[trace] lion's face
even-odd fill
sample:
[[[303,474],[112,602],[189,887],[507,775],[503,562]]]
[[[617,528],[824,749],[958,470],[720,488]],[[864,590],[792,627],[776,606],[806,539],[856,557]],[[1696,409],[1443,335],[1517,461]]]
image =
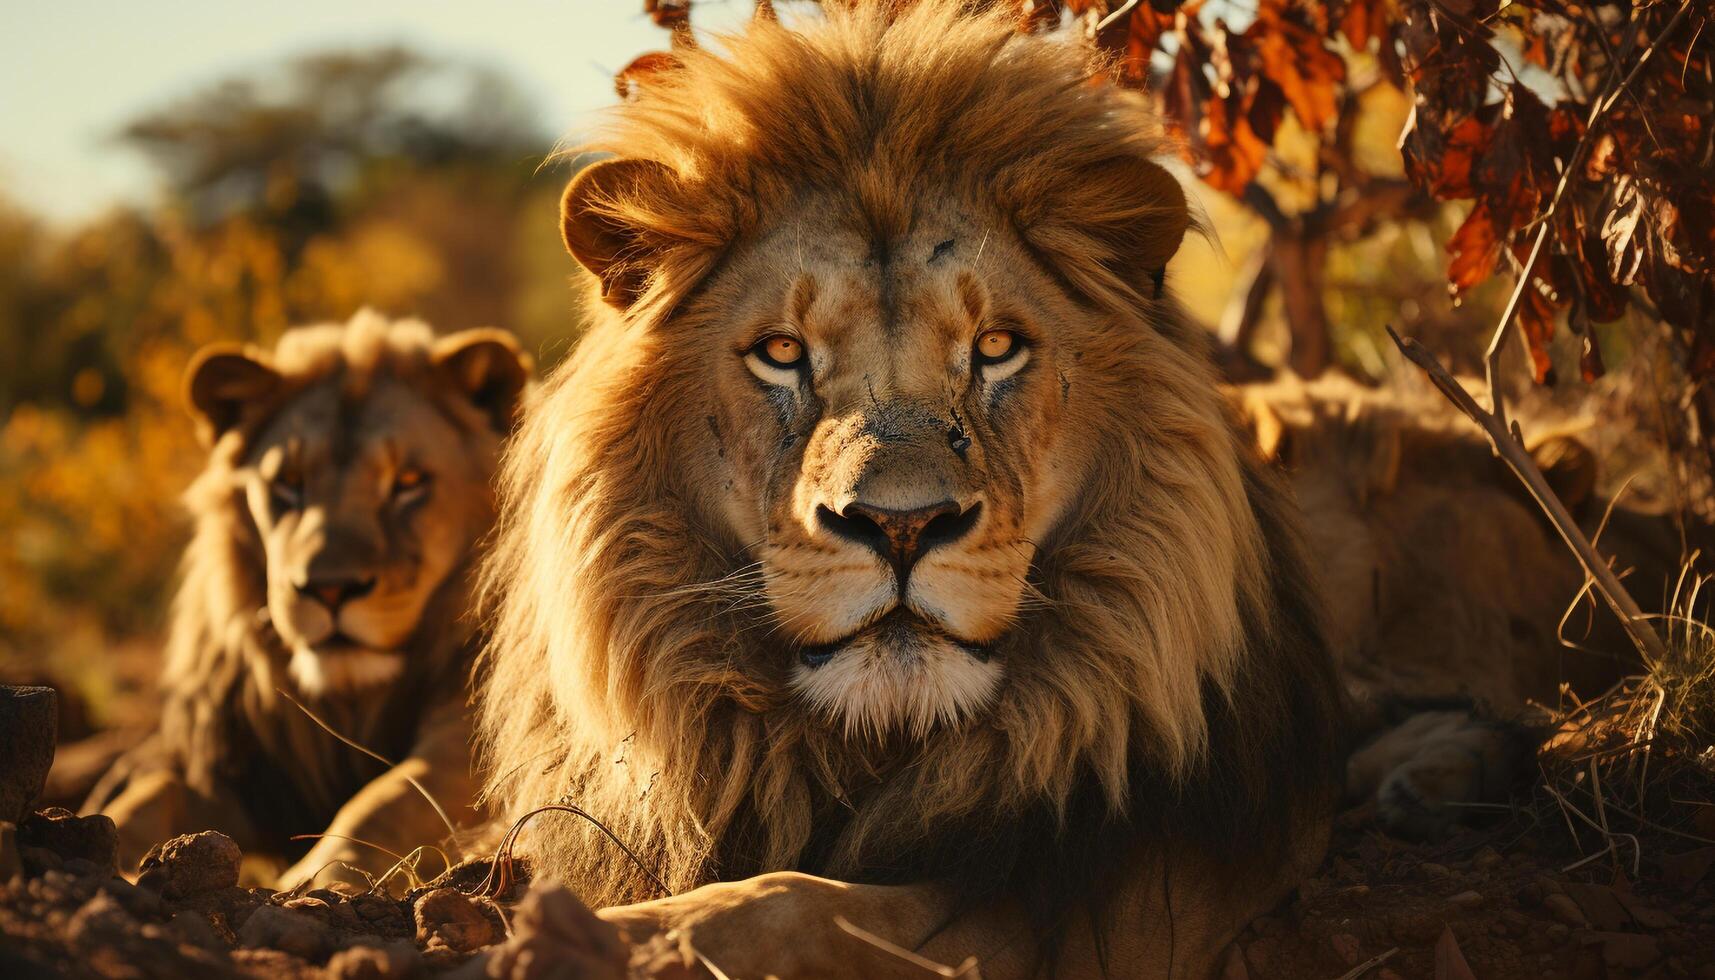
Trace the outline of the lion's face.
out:
[[[303,662],[293,673],[320,672],[333,686],[362,685],[395,675],[403,665],[401,651],[414,630],[429,599],[486,526],[481,510],[470,503],[484,499],[493,459],[477,459],[459,451],[460,433],[422,397],[402,384],[388,380],[351,409],[343,408],[336,384],[323,384],[297,398],[270,424],[240,470],[249,512],[260,534],[266,561],[268,607],[276,632]]]
[[[528,365],[509,340],[490,330],[447,338],[420,371],[394,370],[386,362],[361,370],[351,367],[297,379],[255,356],[226,353],[200,361],[191,388],[246,390],[252,403],[266,401],[273,391],[276,404],[255,425],[231,468],[231,479],[260,547],[268,619],[291,655],[290,670],[298,685],[312,693],[367,688],[400,675],[405,666],[405,652],[433,598],[493,522],[491,481],[503,428],[492,424],[502,418],[477,400],[504,388],[509,401],[522,385]]]
[[[1095,318],[1054,286],[1002,227],[962,215],[955,207],[930,208],[883,266],[863,233],[819,220],[814,206],[738,252],[688,318],[698,322],[698,359],[718,396],[719,412],[707,420],[724,487],[717,512],[759,565],[768,610],[793,659],[790,682],[800,694],[853,727],[919,729],[969,716],[990,700],[1006,668],[998,649],[1030,600],[1029,570],[1038,548],[1084,477],[1084,449],[1072,435],[1062,358],[1076,350]]]

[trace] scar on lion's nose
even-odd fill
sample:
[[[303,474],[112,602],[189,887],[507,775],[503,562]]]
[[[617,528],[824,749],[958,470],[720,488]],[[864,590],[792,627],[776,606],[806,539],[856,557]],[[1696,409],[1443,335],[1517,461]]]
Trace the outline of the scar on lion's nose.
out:
[[[920,508],[900,510],[872,506],[859,502],[848,503],[838,514],[826,506],[818,508],[819,522],[829,532],[870,547],[893,565],[901,581],[920,558],[933,548],[956,541],[974,528],[980,511],[980,502],[964,509],[951,499]]]

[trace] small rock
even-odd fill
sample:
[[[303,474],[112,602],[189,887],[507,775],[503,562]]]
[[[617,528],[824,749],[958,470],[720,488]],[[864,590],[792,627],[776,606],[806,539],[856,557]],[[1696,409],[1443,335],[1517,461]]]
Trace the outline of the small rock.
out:
[[[1593,927],[1604,932],[1615,932],[1626,928],[1633,920],[1619,900],[1614,888],[1603,885],[1574,882],[1568,882],[1563,885],[1565,893],[1575,901]]]
[[[63,861],[80,859],[90,862],[106,877],[117,873],[117,829],[112,819],[102,814],[80,817],[66,809],[54,807],[37,811],[19,825],[20,845],[53,851]]]
[[[1450,869],[1444,865],[1432,862],[1424,862],[1418,867],[1426,876],[1434,878],[1444,878],[1450,875]]]
[[[1499,853],[1492,848],[1485,846],[1478,851],[1472,858],[1472,865],[1475,869],[1484,871],[1492,869],[1501,864],[1503,859]]]
[[[577,977],[581,980],[622,980],[628,975],[627,960],[643,967],[642,976],[675,976],[672,965],[674,951],[658,948],[667,936],[659,934],[635,950],[628,949],[617,928],[597,917],[568,890],[558,885],[532,886],[517,908],[511,937],[494,951],[487,968],[489,976],[534,980],[560,976]],[[1251,944],[1253,949],[1270,939]]]
[[[266,905],[254,910],[238,933],[238,940],[246,947],[278,950],[306,960],[317,961],[326,955],[331,944],[331,936],[328,927],[311,915],[275,906]]]
[[[57,693],[53,688],[0,685],[0,744],[6,747],[5,765],[0,765],[0,821],[18,823],[27,817],[30,805],[40,797],[54,758],[57,737],[58,709]]]
[[[1450,904],[1456,907],[1469,910],[1478,908],[1484,905],[1485,899],[1481,892],[1473,890],[1468,890],[1451,895],[1447,900]]]
[[[184,898],[233,887],[237,884],[243,854],[232,839],[215,830],[177,837],[149,849],[141,862],[138,884],[157,890],[167,898]]]
[[[1329,936],[1329,942],[1338,958],[1348,966],[1354,966],[1363,961],[1362,945],[1358,938],[1348,933],[1336,933]]]
[[[414,911],[417,942],[426,947],[439,943],[459,952],[470,952],[493,943],[500,938],[494,924],[468,897],[454,889],[443,888],[431,891],[418,898]]]
[[[1557,922],[1549,925],[1546,930],[1546,933],[1550,939],[1557,943],[1563,943],[1570,935],[1570,928],[1565,924]]]
[[[1562,892],[1545,896],[1542,902],[1543,906],[1559,920],[1569,926],[1584,928],[1589,927],[1589,921],[1576,902]]]
[[[337,953],[327,963],[327,976],[332,980],[391,980],[412,976],[423,969],[423,958],[417,949],[408,942],[393,942],[382,945],[357,945]]]

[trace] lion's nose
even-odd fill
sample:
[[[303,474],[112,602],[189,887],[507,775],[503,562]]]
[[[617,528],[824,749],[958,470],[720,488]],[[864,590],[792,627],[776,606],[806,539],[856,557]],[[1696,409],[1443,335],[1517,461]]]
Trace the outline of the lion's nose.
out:
[[[361,578],[313,579],[295,586],[299,594],[317,599],[331,611],[337,611],[343,604],[367,595],[374,589],[376,582],[374,577]]]
[[[823,527],[832,533],[870,547],[893,565],[902,581],[914,564],[931,549],[958,540],[974,527],[981,508],[980,502],[965,509],[952,500],[945,500],[925,507],[903,510],[885,508],[854,501],[837,513],[825,506],[818,508],[818,516]]]

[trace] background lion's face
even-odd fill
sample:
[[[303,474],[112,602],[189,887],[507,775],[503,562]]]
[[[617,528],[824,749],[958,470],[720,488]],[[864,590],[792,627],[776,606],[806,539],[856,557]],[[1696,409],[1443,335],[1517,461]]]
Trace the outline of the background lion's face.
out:
[[[718,395],[718,412],[706,421],[733,492],[721,497],[725,517],[757,563],[775,628],[792,652],[791,683],[801,694],[854,728],[919,728],[969,715],[991,698],[1004,671],[1001,643],[1032,599],[1028,576],[1038,545],[1061,512],[1081,473],[1079,446],[1066,444],[1067,377],[1056,365],[1076,352],[1080,312],[1005,233],[946,208],[926,216],[882,258],[864,234],[802,218],[743,249],[714,281],[690,318],[718,325],[696,330],[711,343],[699,353]]]
[[[268,610],[276,631],[293,651],[293,675],[307,687],[362,686],[393,677],[403,666],[402,650],[416,628],[428,601],[492,520],[487,483],[495,460],[463,452],[462,434],[424,398],[400,382],[385,381],[357,405],[343,405],[337,381],[319,385],[293,401],[271,423],[251,451],[240,473],[248,509],[261,537],[266,563]]]
[[[423,324],[390,324],[366,311],[348,326],[304,328],[288,333],[277,356],[218,348],[203,352],[190,374],[191,401],[207,432],[236,440],[217,445],[217,460],[231,452],[222,476],[239,503],[232,534],[264,585],[266,617],[290,654],[289,669],[300,689],[315,695],[365,689],[398,676],[433,601],[459,603],[433,620],[443,627],[463,613],[464,593],[440,590],[465,568],[470,551],[494,521],[491,477],[531,365],[508,336],[492,330],[465,331],[436,341]]]

